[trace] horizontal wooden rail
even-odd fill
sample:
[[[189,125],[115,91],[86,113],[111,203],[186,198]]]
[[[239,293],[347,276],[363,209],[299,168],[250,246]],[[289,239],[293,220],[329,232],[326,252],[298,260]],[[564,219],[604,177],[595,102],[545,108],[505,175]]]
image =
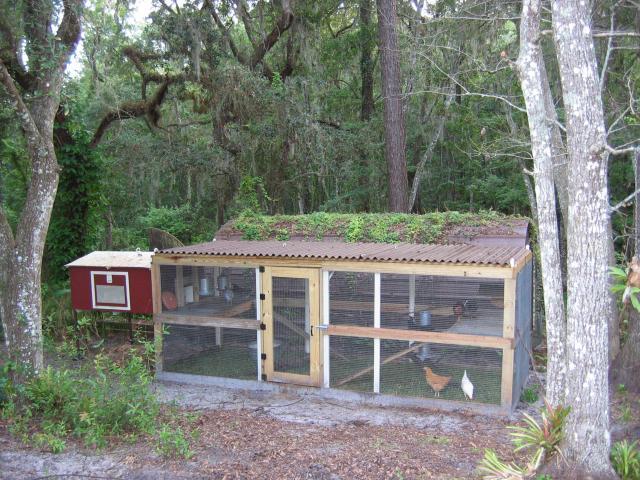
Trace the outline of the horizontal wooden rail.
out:
[[[394,340],[399,340],[467,346],[495,348],[513,348],[513,339],[490,336],[470,335],[441,332],[431,332],[382,328],[361,327],[337,325],[329,325],[326,332],[329,335],[355,337],[374,338]]]
[[[260,323],[254,319],[232,318],[224,317],[202,316],[189,315],[167,314],[154,314],[154,323],[167,323],[181,325],[212,327],[219,327],[255,330],[259,329]]]

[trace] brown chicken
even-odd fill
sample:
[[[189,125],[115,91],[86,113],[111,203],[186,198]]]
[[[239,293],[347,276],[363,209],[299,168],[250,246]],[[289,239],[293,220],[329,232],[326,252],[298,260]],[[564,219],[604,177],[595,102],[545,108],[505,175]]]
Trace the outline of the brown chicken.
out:
[[[447,386],[451,379],[451,376],[445,376],[439,375],[433,372],[431,368],[427,367],[424,367],[426,381],[431,387],[434,391],[436,397],[439,397],[441,391]]]

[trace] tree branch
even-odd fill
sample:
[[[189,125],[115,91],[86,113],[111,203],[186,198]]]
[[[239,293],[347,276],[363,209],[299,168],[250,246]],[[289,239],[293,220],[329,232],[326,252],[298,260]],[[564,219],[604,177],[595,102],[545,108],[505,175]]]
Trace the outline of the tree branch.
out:
[[[212,2],[208,0],[205,1],[208,6],[208,10],[213,19],[215,23],[221,31],[221,32],[228,44],[231,51],[234,56],[241,64],[246,65],[247,61],[242,54],[238,49],[230,35],[228,30],[218,15]]]
[[[250,68],[255,68],[258,64],[262,62],[265,56],[277,42],[284,32],[290,28],[294,17],[287,0],[283,0],[283,12],[272,30],[254,49],[249,64]]]
[[[0,59],[0,84],[2,84],[9,95],[11,99],[20,123],[27,136],[27,139],[35,139],[38,143],[42,142],[39,131],[31,116],[30,112],[24,102],[20,93],[17,88],[4,63]]]
[[[6,18],[0,16],[0,33],[4,38],[6,43],[5,47],[0,49],[0,58],[5,64],[7,69],[18,84],[25,90],[30,90],[34,80],[33,75],[26,71],[24,67],[20,61],[18,56],[19,48],[16,42],[16,38],[12,28],[7,22]]]
[[[90,143],[90,147],[97,146],[112,123],[119,120],[136,118],[147,115],[153,125],[157,128],[160,115],[159,108],[165,98],[169,85],[175,80],[172,78],[166,78],[164,82],[159,86],[153,96],[147,100],[125,102],[105,115],[101,121]]]

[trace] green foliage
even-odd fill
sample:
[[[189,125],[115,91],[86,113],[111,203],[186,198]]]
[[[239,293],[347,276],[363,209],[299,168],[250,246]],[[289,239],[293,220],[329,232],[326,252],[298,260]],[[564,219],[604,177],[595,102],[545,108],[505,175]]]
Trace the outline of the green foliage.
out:
[[[105,200],[103,193],[104,183],[103,160],[97,151],[90,146],[91,134],[73,117],[64,117],[64,120],[56,123],[56,157],[61,168],[59,183],[47,236],[45,256],[45,277],[56,282],[65,280],[67,275],[64,265],[98,247],[103,232]],[[81,107],[76,103],[80,100],[77,96],[75,101],[69,106],[74,113]]]
[[[327,236],[337,237],[347,242],[396,243],[400,242],[417,243],[437,243],[444,240],[444,236],[450,228],[458,226],[502,226],[509,225],[513,218],[491,211],[475,213],[455,212],[432,213],[423,215],[401,214],[345,214],[318,212],[307,215],[290,216],[286,215],[266,216],[256,215],[246,210],[234,222],[231,228],[241,234],[244,239],[253,240],[261,240],[272,239],[285,240],[291,236],[299,236],[310,239],[321,239]]]
[[[192,458],[194,454],[191,449],[189,441],[181,427],[177,426],[164,425],[156,432],[156,451],[165,458],[181,458],[188,459]]]
[[[153,432],[159,410],[158,404],[149,387],[151,378],[141,358],[133,355],[124,366],[119,366],[103,356],[97,356],[91,368],[75,370],[48,368],[25,384],[22,389],[9,385],[8,398],[2,406],[2,416],[9,424],[11,431],[28,441],[27,433],[29,425],[37,430],[34,439],[36,445],[48,448],[55,452],[64,449],[66,435],[72,435],[83,440],[86,445],[99,448],[106,447],[109,437]]]
[[[531,404],[536,402],[539,398],[538,391],[534,388],[525,388],[521,396],[521,400],[527,403]]]
[[[554,408],[545,402],[545,407],[541,412],[541,421],[539,422],[525,412],[525,426],[510,426],[512,439],[515,447],[514,452],[525,450],[531,453],[525,466],[520,466],[514,463],[506,463],[500,460],[495,451],[487,449],[478,469],[483,473],[483,478],[487,480],[524,480],[531,477],[538,469],[544,460],[560,452],[559,445],[562,440],[566,418],[570,411],[569,407],[558,406]]]
[[[137,240],[144,243],[146,249],[146,233],[147,229],[152,227],[167,231],[186,244],[210,240],[213,236],[213,228],[211,224],[199,218],[198,213],[190,205],[186,204],[179,207],[163,207],[157,208],[151,207],[138,219],[139,227],[137,231],[145,237]]]
[[[563,438],[563,431],[566,419],[570,411],[570,407],[558,406],[554,408],[547,404],[541,412],[541,421],[539,422],[527,413],[524,413],[525,421],[525,425],[509,427],[512,431],[513,441],[516,447],[514,451],[525,450],[537,450],[541,449],[547,457],[559,451],[558,448]]]
[[[250,215],[253,214],[262,214],[266,212],[266,207],[271,200],[266,191],[263,178],[256,176],[245,175],[242,179],[232,205],[231,214],[246,212]]]
[[[615,266],[610,268],[610,274],[613,280],[611,290],[613,293],[619,295],[621,301],[625,302],[629,300],[634,309],[640,312],[640,299],[637,297],[640,292],[640,288],[636,287],[627,286],[627,280],[629,273],[629,268],[624,269],[620,267]]]
[[[640,480],[640,452],[637,441],[630,443],[626,440],[617,442],[613,445],[610,456],[613,468],[622,480]]]

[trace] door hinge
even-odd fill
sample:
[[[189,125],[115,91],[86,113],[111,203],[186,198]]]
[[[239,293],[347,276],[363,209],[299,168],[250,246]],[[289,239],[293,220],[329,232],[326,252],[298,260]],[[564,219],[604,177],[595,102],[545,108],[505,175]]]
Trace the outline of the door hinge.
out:
[[[267,358],[267,354],[266,353],[262,353],[261,355],[261,359],[264,360],[268,359]]]
[[[264,300],[266,299],[266,295],[263,293],[261,293],[260,296],[260,300]]]
[[[262,374],[261,378],[262,378],[263,381],[267,381],[267,376],[266,374]]]
[[[266,325],[265,323],[261,323],[260,326],[260,330],[264,330],[262,331],[266,330]]]

